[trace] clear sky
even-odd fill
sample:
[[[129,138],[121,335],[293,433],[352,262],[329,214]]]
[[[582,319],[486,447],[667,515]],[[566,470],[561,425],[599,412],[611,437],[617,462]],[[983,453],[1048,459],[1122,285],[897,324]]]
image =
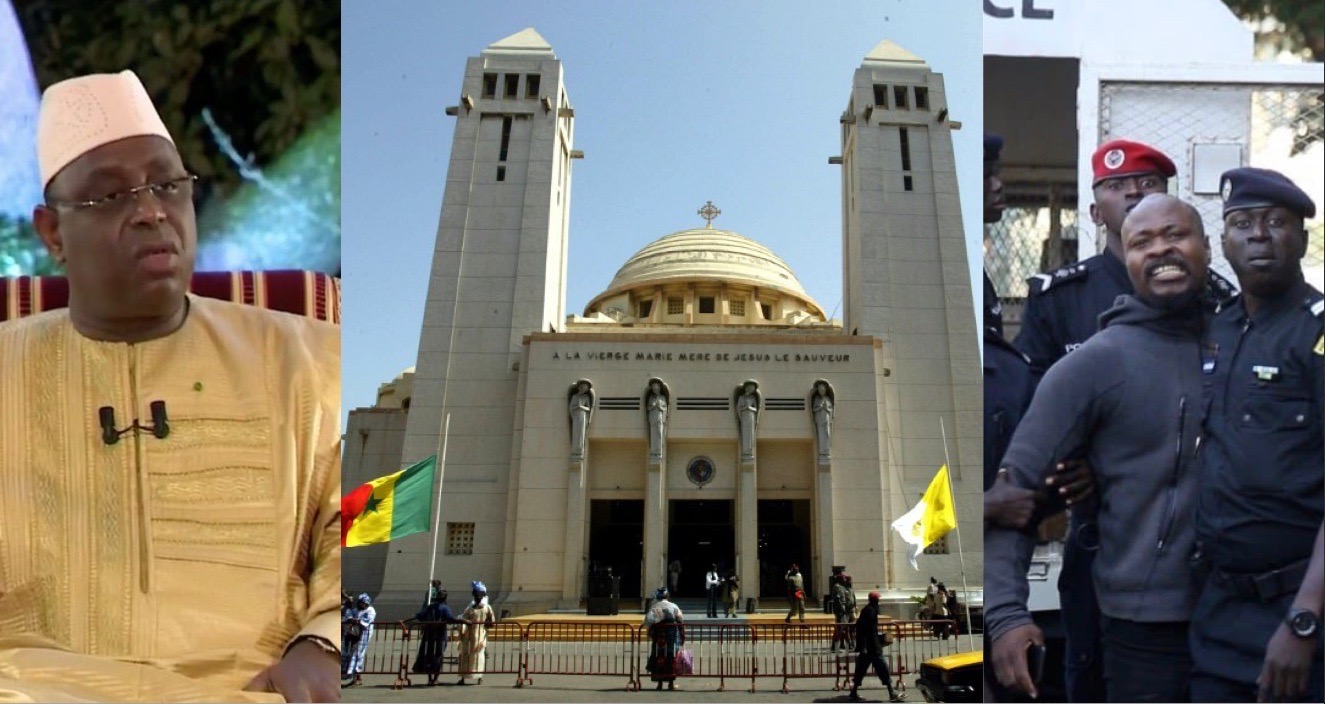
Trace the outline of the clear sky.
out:
[[[454,123],[443,110],[458,103],[465,62],[488,45],[530,26],[538,30],[562,62],[568,95],[575,108],[575,147],[587,155],[572,165],[568,313],[580,313],[630,255],[660,236],[704,224],[695,211],[709,199],[723,211],[713,225],[751,237],[781,255],[822,308],[841,319],[841,173],[827,158],[840,153],[839,117],[846,107],[854,70],[879,41],[888,39],[926,60],[945,80],[951,118],[964,124],[954,137],[969,261],[974,272],[981,255],[982,13],[975,0],[923,0],[607,2],[347,0],[343,3],[342,104],[343,409],[373,405],[378,387],[415,362]]]

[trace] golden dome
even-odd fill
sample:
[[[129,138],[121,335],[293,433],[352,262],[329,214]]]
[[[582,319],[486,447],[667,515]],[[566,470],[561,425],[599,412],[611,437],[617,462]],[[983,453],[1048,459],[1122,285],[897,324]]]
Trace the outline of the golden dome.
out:
[[[825,315],[819,305],[811,299],[788,265],[768,248],[751,239],[727,230],[698,228],[674,232],[649,244],[630,257],[618,271],[605,291],[594,298],[586,307],[586,314],[595,310],[601,302],[635,289],[684,283],[710,283],[733,284],[762,289],[771,289],[804,302],[808,311],[823,319]]]

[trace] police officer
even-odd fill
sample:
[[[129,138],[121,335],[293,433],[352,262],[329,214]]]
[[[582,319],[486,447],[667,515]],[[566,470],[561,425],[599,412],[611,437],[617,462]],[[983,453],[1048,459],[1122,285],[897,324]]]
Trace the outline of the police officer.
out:
[[[1196,514],[1199,562],[1209,573],[1192,621],[1191,644],[1194,663],[1193,694],[1194,701],[1322,701],[1321,619],[1323,595],[1322,521],[1325,516],[1325,447],[1322,436],[1322,360],[1325,350],[1322,322],[1325,304],[1322,294],[1305,282],[1300,264],[1308,243],[1304,220],[1313,216],[1317,207],[1297,185],[1276,171],[1240,167],[1221,176],[1224,219],[1223,249],[1244,293],[1221,309],[1211,325],[1202,365],[1210,394],[1205,430],[1207,444]]]
[[[1094,224],[1104,232],[1107,247],[1103,253],[1028,280],[1029,294],[1016,347],[1028,355],[1035,370],[1041,373],[1060,358],[1083,343],[1098,330],[1098,316],[1112,306],[1119,295],[1135,293],[1126,271],[1120,233],[1123,219],[1147,194],[1167,192],[1167,181],[1177,173],[1173,160],[1158,150],[1141,142],[1119,139],[1104,143],[1092,154],[1093,198],[1089,213]],[[1061,612],[1067,634],[1067,684],[1069,701],[1102,701],[1105,693],[1099,656],[1099,610],[1090,574],[1097,542],[1093,523],[1085,520],[1089,507],[1072,512],[1059,581]],[[1210,270],[1206,287],[1217,300],[1227,299],[1233,292],[1231,285]]]
[[[999,222],[1006,207],[1006,200],[1000,171],[1001,150],[1005,141],[997,134],[985,133],[984,140],[983,222],[987,225]],[[991,331],[1000,337],[1004,334],[1001,302],[992,282],[986,271],[983,275],[983,294],[984,328],[986,332]]]
[[[1002,308],[990,277],[985,272],[983,297],[984,383],[984,487],[986,492],[994,485],[1000,460],[1022,414],[1028,406],[1034,390],[1034,381],[1028,358],[1003,338]],[[1000,221],[1005,207],[1005,200],[999,170],[1003,140],[999,135],[986,133],[984,137],[984,223],[989,224]],[[1017,493],[1015,497],[1006,497],[1000,506],[1009,512],[1006,520],[1023,513],[1022,524],[1029,518],[1034,505],[1031,498],[1035,492],[1012,488]],[[999,507],[985,506],[995,510],[986,513],[998,513]]]
[[[1038,376],[1032,372],[1029,358],[1003,337],[1002,309],[995,287],[986,272],[984,276],[983,324],[984,424],[984,520],[1001,527],[1020,528],[1027,524],[1036,506],[1043,502],[1045,493],[1014,487],[998,474],[999,463],[1023,414],[1030,403]],[[1001,220],[1006,204],[1000,173],[1001,150],[1005,142],[998,134],[986,133],[984,137],[984,222],[991,225]],[[1068,499],[1069,503],[1082,499],[1093,492],[1093,482],[1085,462],[1068,462],[1063,465],[1061,474],[1048,480],[1048,487],[1062,490],[1054,496]]]
[[[1124,256],[1120,236],[1122,220],[1145,195],[1167,192],[1167,181],[1175,175],[1176,167],[1170,158],[1153,147],[1138,142],[1119,139],[1102,144],[1091,157],[1094,201],[1089,210],[1093,223],[1104,231],[1107,249],[1102,253],[1051,272],[1037,274],[1028,280],[1029,292],[1020,333],[1015,341],[1016,346],[1030,357],[1037,371],[1042,371],[1093,335],[1098,329],[1098,316],[1112,306],[1119,295],[1135,293],[1123,263]],[[1225,300],[1235,293],[1229,283],[1212,272],[1208,284],[1217,300]]]
[[[987,526],[1019,529],[1029,523],[1036,508],[1044,503],[1044,493],[1011,485],[1006,472],[999,472],[999,463],[1033,395],[1036,380],[1027,357],[1004,338],[1001,306],[991,279],[985,273],[983,310],[984,450],[984,517]],[[996,223],[1001,219],[1006,203],[999,171],[1003,140],[1000,136],[986,133],[984,141],[984,223]],[[1072,474],[1053,478],[1075,494],[1084,496],[1094,489],[1088,469],[1075,464]],[[987,676],[985,685],[988,701],[1020,701],[1024,699],[1007,690]]]

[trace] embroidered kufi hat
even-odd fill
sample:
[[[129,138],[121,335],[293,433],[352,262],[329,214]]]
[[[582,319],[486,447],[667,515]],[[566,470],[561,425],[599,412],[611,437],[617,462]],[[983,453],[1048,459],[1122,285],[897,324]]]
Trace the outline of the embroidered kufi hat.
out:
[[[66,166],[80,156],[98,147],[127,138],[139,136],[159,136],[174,143],[142,83],[134,72],[126,70],[115,74],[92,74],[69,79],[50,85],[43,94],[38,118],[37,135],[38,159],[43,188]]]

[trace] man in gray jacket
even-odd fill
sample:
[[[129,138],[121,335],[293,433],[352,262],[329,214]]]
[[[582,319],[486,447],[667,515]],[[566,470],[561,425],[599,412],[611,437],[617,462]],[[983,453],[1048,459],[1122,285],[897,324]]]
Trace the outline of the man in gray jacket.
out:
[[[1187,563],[1194,539],[1191,510],[1196,489],[1196,454],[1200,429],[1202,300],[1210,254],[1199,212],[1172,196],[1157,194],[1146,197],[1128,216],[1121,229],[1126,265],[1137,294],[1120,296],[1116,306],[1101,316],[1101,331],[1048,370],[1002,461],[1013,484],[1027,489],[1042,486],[1060,457],[1085,457],[1096,472],[1099,542],[1093,575],[1102,614],[1104,672],[1109,701],[1186,701],[1191,660],[1187,643],[1187,630],[1196,588]],[[993,650],[992,665],[999,683],[1033,696],[1037,693],[1027,666],[1027,648],[1044,642],[1027,609],[1027,572],[1035,541],[1034,532],[986,527],[986,623]]]

